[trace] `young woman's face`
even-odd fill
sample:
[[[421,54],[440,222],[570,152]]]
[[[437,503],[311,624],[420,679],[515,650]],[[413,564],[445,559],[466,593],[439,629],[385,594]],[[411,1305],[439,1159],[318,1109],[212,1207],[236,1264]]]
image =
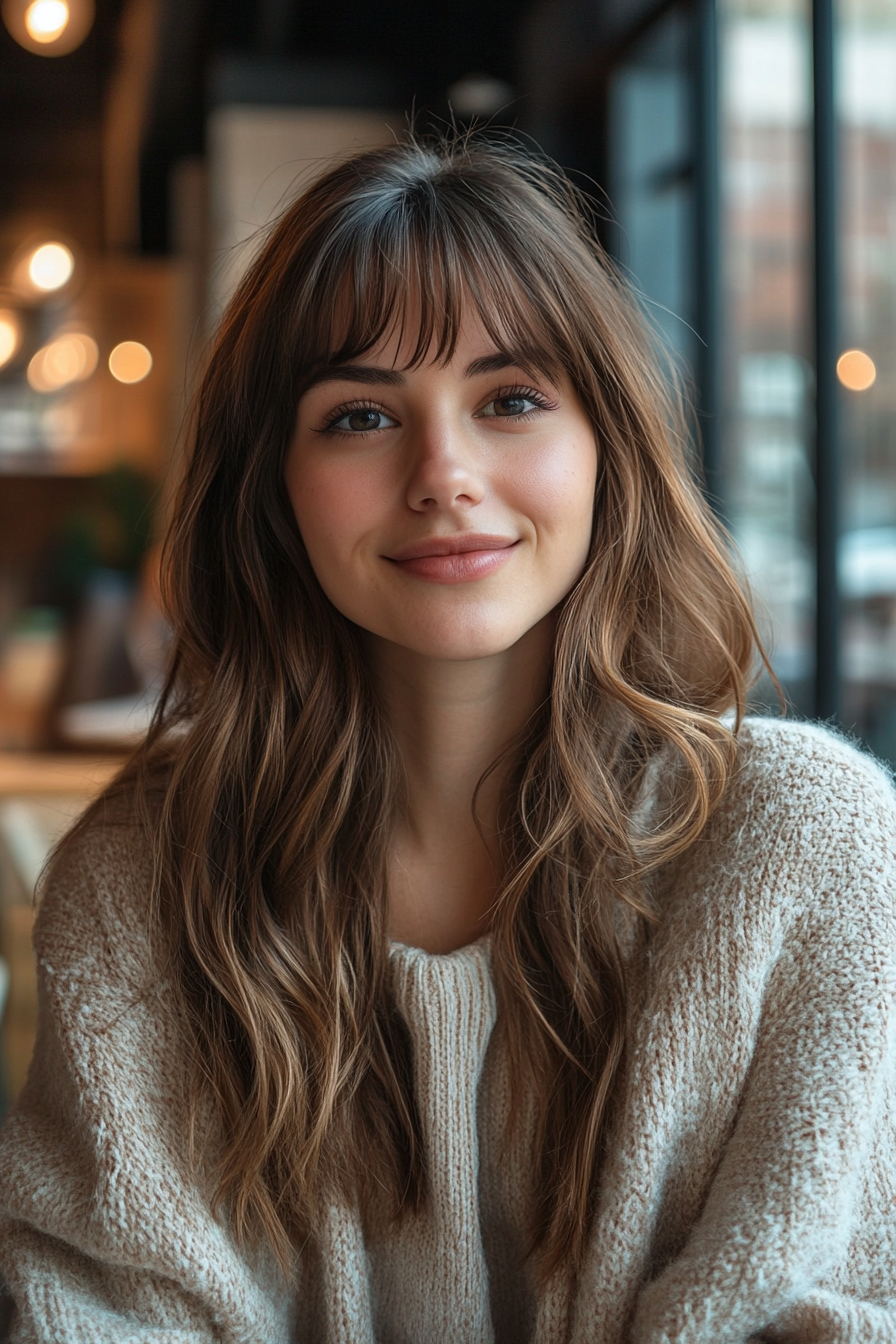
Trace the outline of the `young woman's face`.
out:
[[[344,616],[374,635],[425,656],[456,660],[480,658],[505,651],[547,617],[579,578],[589,553],[598,453],[591,424],[571,384],[515,362],[520,356],[497,348],[478,320],[466,321],[451,362],[402,369],[407,353],[393,336],[349,366],[333,366],[302,396],[286,467],[286,484],[311,564],[326,595]]]

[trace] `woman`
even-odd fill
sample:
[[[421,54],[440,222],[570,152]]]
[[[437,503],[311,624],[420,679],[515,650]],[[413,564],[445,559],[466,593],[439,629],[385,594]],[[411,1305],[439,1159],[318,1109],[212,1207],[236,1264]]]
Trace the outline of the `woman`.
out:
[[[40,1032],[29,1080],[2,1135],[3,1264],[16,1340],[345,1341],[742,1344],[746,1339],[861,1342],[896,1338],[893,1091],[896,965],[892,789],[878,767],[820,728],[741,719],[757,649],[755,629],[717,528],[689,477],[685,433],[631,301],[592,241],[584,207],[557,171],[514,148],[469,140],[404,144],[355,156],[323,175],[281,219],[227,311],[197,401],[193,447],[168,543],[165,578],[176,656],[162,711],[145,747],[54,858],[34,934],[41,978]]]

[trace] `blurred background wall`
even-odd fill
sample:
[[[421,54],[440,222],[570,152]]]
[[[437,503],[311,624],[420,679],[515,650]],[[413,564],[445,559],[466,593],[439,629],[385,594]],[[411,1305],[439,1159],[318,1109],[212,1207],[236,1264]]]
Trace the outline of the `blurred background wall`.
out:
[[[896,0],[615,0],[339,0],[329,5],[273,0],[2,0],[0,35],[0,802],[0,912],[21,906],[48,842],[144,726],[166,647],[153,589],[155,545],[190,387],[220,311],[267,223],[334,151],[388,140],[408,122],[492,120],[534,136],[596,198],[606,247],[629,272],[698,405],[705,489],[732,533],[757,597],[774,667],[796,711],[838,721],[886,759],[896,759]],[[0,952],[14,962],[18,945],[8,913],[0,924]],[[28,972],[19,971],[27,1043]],[[7,1065],[9,1091],[17,1086],[21,1064]],[[770,685],[760,685],[757,700],[774,703]]]

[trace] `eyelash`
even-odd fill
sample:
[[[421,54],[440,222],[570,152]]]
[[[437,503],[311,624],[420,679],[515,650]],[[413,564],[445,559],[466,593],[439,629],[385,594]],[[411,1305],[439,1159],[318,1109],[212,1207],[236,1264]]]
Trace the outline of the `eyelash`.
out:
[[[528,400],[534,403],[534,409],[514,416],[497,417],[502,419],[523,420],[529,419],[536,411],[551,410],[556,408],[556,403],[552,401],[541,392],[534,388],[523,385],[511,385],[497,390],[486,405],[494,401],[518,398]]]
[[[537,412],[555,409],[556,404],[539,391],[529,386],[516,385],[499,388],[484,405],[487,406],[496,401],[519,398],[533,402],[533,409],[515,415],[495,417],[482,417],[520,421],[528,420]],[[389,414],[383,407],[370,400],[355,400],[342,404],[333,410],[319,432],[324,433],[341,432],[334,429],[337,423],[347,415],[362,411],[370,411],[388,416]],[[348,437],[357,438],[380,432],[376,429],[352,432]]]
[[[368,400],[356,400],[344,403],[334,409],[320,429],[320,433],[337,432],[334,427],[342,418],[353,413],[369,411],[386,415],[390,415],[384,408]],[[355,431],[347,436],[355,438],[363,437],[371,433],[380,432],[377,430],[370,430],[366,431]]]

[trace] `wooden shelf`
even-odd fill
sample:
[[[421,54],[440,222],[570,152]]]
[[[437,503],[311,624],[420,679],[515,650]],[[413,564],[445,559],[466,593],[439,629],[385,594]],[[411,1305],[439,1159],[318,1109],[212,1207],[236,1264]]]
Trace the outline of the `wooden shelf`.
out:
[[[124,756],[82,754],[55,754],[0,751],[0,797],[29,797],[53,795],[84,795],[85,799],[97,793],[109,783],[124,761]]]

